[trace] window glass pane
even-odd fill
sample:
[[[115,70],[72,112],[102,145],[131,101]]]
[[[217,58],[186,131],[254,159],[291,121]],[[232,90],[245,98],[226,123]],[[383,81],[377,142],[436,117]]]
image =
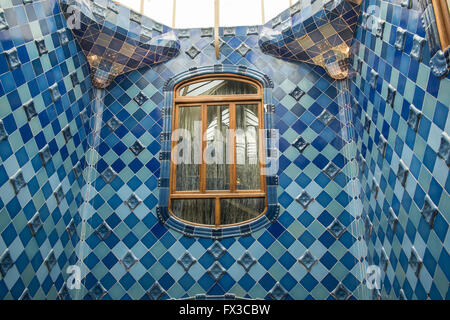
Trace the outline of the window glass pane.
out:
[[[228,142],[229,138],[227,132],[229,128],[230,119],[229,106],[225,105],[220,106],[207,106],[206,147],[204,157],[206,164],[206,190],[229,190],[229,183],[230,179],[229,174],[229,166],[227,163],[227,152],[229,143]]]
[[[254,94],[259,93],[255,85],[245,82],[233,80],[207,80],[187,85],[181,88],[179,92],[180,96],[203,96],[226,95]]]
[[[210,225],[214,225],[215,209],[215,199],[173,199],[172,202],[172,212],[175,216],[187,221],[200,224]]]
[[[178,113],[178,129],[184,129],[179,131],[178,143],[175,147],[173,151],[177,161],[176,168],[176,190],[178,191],[199,190],[199,183],[200,161],[196,153],[195,138],[201,136],[201,106],[192,106],[190,107],[180,107]]]
[[[258,104],[253,104],[249,105],[236,105],[236,184],[238,190],[260,190],[260,168],[258,158],[259,150],[259,131],[258,108]]]
[[[238,198],[234,199],[221,199],[221,219],[220,224],[225,225],[244,222],[252,219],[257,217],[262,214],[265,208],[265,198]]]

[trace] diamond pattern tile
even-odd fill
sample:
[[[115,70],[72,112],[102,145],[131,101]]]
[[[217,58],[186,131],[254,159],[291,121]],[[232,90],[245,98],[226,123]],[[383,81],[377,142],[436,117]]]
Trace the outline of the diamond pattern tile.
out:
[[[100,224],[95,231],[99,238],[104,241],[107,237],[111,234],[112,230],[106,222],[104,222]]]
[[[138,260],[137,259],[132,252],[127,252],[127,253],[121,261],[127,271],[131,271],[129,270],[136,264]]]
[[[327,229],[336,218],[347,227],[355,221],[349,213],[353,207],[348,201],[350,194],[347,187],[351,176],[347,168],[349,161],[343,151],[346,144],[341,128],[346,121],[343,117],[350,114],[340,110],[337,82],[329,77],[321,67],[304,64],[286,64],[274,57],[264,54],[258,46],[258,34],[253,27],[235,27],[235,35],[224,36],[225,30],[221,28],[220,60],[216,60],[212,37],[200,29],[176,30],[182,54],[163,64],[117,77],[105,91],[105,106],[98,150],[102,157],[95,166],[100,178],[92,185],[97,193],[90,202],[98,211],[88,223],[95,229],[104,221],[112,229],[107,238],[102,241],[94,230],[87,234],[88,253],[84,263],[95,267],[89,268],[93,281],[85,286],[88,291],[99,281],[120,287],[120,292],[108,291],[107,299],[133,298],[167,299],[233,295],[245,299],[336,299],[332,294],[340,281],[355,293],[355,297],[364,292],[355,260],[359,255],[356,244],[358,236],[351,227],[337,239]],[[199,74],[203,68],[217,72],[240,72],[248,75],[253,70],[262,71],[266,76],[267,90],[271,91],[272,101],[266,101],[268,113],[280,135],[278,178],[272,180],[280,208],[276,221],[254,232],[243,228],[244,237],[221,237],[217,230],[212,230],[213,237],[191,237],[192,230],[186,225],[182,234],[159,222],[159,215],[166,214],[157,209],[161,196],[158,187],[165,186],[165,180],[160,178],[170,154],[161,151],[170,139],[170,130],[165,123],[170,123],[171,112],[169,100],[171,79]],[[137,263],[125,274],[120,261],[129,250],[137,257]],[[118,174],[109,184],[100,175],[109,167]],[[129,149],[137,140],[142,144],[143,150],[136,155]],[[309,195],[305,209],[297,200],[304,191]],[[140,93],[150,98],[140,106],[134,99]],[[127,200],[133,195],[137,197],[139,205],[130,207]],[[244,56],[237,51],[244,43],[250,49]],[[114,254],[103,253],[106,244]],[[306,257],[300,262],[307,249],[313,258]]]
[[[190,271],[189,270],[196,261],[189,252],[186,252],[178,261],[179,264],[183,267],[186,272]]]
[[[308,249],[304,254],[300,257],[299,262],[310,272],[312,268],[317,262],[317,261],[311,253],[310,253]]]
[[[281,300],[285,298],[287,294],[286,290],[278,283],[274,286],[274,287],[269,293],[272,298],[276,300]]]
[[[369,5],[380,6],[380,20],[384,21],[384,35],[378,38],[375,30],[364,27],[364,20],[359,21],[354,44],[355,53],[352,69],[362,71],[351,80],[350,89],[353,99],[357,154],[364,158],[367,165],[359,171],[359,179],[361,183],[362,216],[370,222],[366,226],[366,239],[368,247],[368,262],[382,268],[381,288],[373,294],[376,299],[433,300],[449,299],[448,283],[450,278],[446,264],[449,256],[448,235],[449,216],[446,210],[450,189],[446,137],[448,133],[448,109],[450,97],[446,92],[450,89],[449,77],[436,71],[434,62],[439,46],[430,13],[433,9],[428,1],[413,1],[395,2],[373,1],[362,4],[363,15],[370,12]],[[372,74],[379,74],[376,83],[371,82]]]
[[[443,210],[448,203],[448,178],[449,148],[447,143],[448,79],[437,79],[431,71],[428,39],[424,42],[420,60],[411,53],[420,47],[413,35],[426,38],[414,0],[411,9],[389,2],[378,2],[382,7],[383,33],[367,29],[359,24],[356,30],[353,66],[362,69],[349,80],[350,99],[342,83],[331,79],[321,67],[302,63],[287,63],[262,51],[258,44],[260,27],[221,28],[221,56],[217,61],[210,36],[202,36],[201,29],[177,30],[181,54],[163,63],[116,76],[104,92],[92,88],[87,60],[79,50],[60,12],[43,1],[34,1],[27,10],[34,12],[41,32],[27,43],[2,41],[4,62],[0,68],[0,97],[3,101],[0,113],[0,218],[0,238],[0,299],[72,299],[75,293],[65,287],[66,266],[77,263],[83,264],[81,299],[171,299],[218,296],[251,299],[361,299],[367,298],[442,299],[448,298],[448,247],[448,218]],[[280,207],[273,222],[255,231],[242,227],[242,237],[224,237],[214,228],[211,237],[190,237],[188,226],[183,234],[160,223],[157,209],[164,183],[160,178],[169,154],[162,153],[171,120],[170,80],[182,74],[187,78],[207,67],[222,72],[238,72],[249,75],[257,71],[265,75],[267,113],[279,133],[279,170],[270,187]],[[126,30],[140,30],[139,35],[156,37],[168,28],[154,23],[149,29],[145,18],[108,1],[93,9],[92,20],[125,13]],[[0,12],[0,33],[23,33],[27,21],[7,19],[13,14],[21,18],[19,5],[6,4]],[[383,264],[382,287],[378,292],[369,292],[363,282],[365,264]],[[267,24],[290,33],[303,13],[293,6]],[[406,30],[402,52],[394,46],[397,26]],[[407,124],[412,105],[422,114],[416,128]],[[37,115],[28,119],[23,107],[32,98]],[[19,171],[25,183],[16,195],[12,180]],[[406,181],[397,177],[401,159],[409,172]],[[353,32],[343,39],[326,39],[331,46],[353,39]],[[44,226],[33,232],[33,219],[37,212]],[[103,93],[102,108],[95,104],[94,93]],[[43,37],[46,51],[38,49],[36,41]],[[117,59],[113,52],[107,52],[104,59]],[[193,46],[197,51],[192,59],[187,53]],[[318,35],[311,33],[304,39],[311,42]],[[41,153],[48,145],[48,152],[43,161]],[[327,4],[334,9],[344,2]],[[249,47],[244,55],[238,49]],[[361,6],[365,13],[369,2]],[[344,27],[337,22],[332,28]],[[139,141],[140,147],[129,148]],[[378,76],[371,82],[371,73]]]
[[[150,289],[148,293],[149,297],[153,300],[159,300],[165,293],[165,292],[158,283],[155,283]]]
[[[225,254],[226,250],[223,245],[219,242],[214,242],[208,250],[208,254],[209,253],[217,260],[223,255]]]
[[[40,218],[39,213],[35,213],[37,214],[29,221],[28,225],[30,228],[33,236],[36,236],[37,233],[42,227],[43,226],[42,221]]]
[[[92,289],[89,293],[93,300],[100,300],[107,294],[106,290],[101,283],[97,283]]]
[[[215,281],[219,281],[226,272],[226,271],[223,267],[219,262],[215,262],[207,271]]]
[[[242,265],[242,266],[246,272],[249,272],[251,268],[257,261],[252,257],[250,253],[247,252],[246,251],[238,261],[238,263]]]
[[[339,284],[337,288],[333,291],[333,296],[338,300],[347,300],[351,293],[349,291],[343,284]]]
[[[337,239],[341,237],[345,230],[345,228],[342,223],[338,220],[334,220],[332,224],[330,225],[328,229],[333,235]]]
[[[195,47],[196,46],[191,46],[187,51],[186,49],[186,53],[191,59],[195,59],[195,56],[196,58],[199,53],[200,55],[200,50]]]
[[[304,209],[307,209],[309,205],[314,199],[305,191],[303,191],[296,200],[297,202],[301,204]]]
[[[10,269],[13,267],[14,263],[8,250],[4,252],[0,258],[0,272],[3,278],[4,277],[5,277]]]
[[[90,125],[81,119],[81,114],[91,115],[92,89],[87,61],[77,46],[56,3],[52,1],[7,1],[1,3],[0,18],[0,31],[2,40],[0,62],[0,235],[0,300],[56,299],[68,275],[63,270],[77,262],[76,247],[79,242],[80,207],[83,202],[82,193],[85,182],[81,172],[85,165],[85,154],[88,148],[88,136],[90,132]],[[66,142],[63,130],[67,126],[72,129],[72,138]],[[60,186],[65,192],[65,196],[57,200],[54,195]],[[71,74],[76,74],[79,81],[75,85],[71,80]],[[75,175],[75,167],[80,174]]]

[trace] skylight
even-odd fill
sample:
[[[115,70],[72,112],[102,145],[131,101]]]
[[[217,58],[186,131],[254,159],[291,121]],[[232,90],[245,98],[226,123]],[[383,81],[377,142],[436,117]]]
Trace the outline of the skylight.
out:
[[[262,9],[261,0],[220,0],[220,26],[226,27],[231,26],[241,26],[262,25]],[[202,28],[214,26],[214,0],[176,0],[175,21],[175,28]],[[137,12],[141,12],[141,6],[143,5],[143,14],[161,23],[169,26],[173,26],[174,0],[143,0],[142,4],[140,0],[116,0],[121,4],[130,8]],[[291,0],[264,0],[264,16],[266,22],[273,18],[289,7]]]

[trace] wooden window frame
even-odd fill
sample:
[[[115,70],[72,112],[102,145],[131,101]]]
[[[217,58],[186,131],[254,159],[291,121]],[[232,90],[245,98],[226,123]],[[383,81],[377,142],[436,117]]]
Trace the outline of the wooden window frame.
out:
[[[236,105],[258,104],[258,122],[259,130],[258,135],[259,153],[258,157],[260,169],[260,190],[237,190],[236,177],[236,136],[232,141],[233,145],[232,147],[234,159],[234,164],[230,164],[230,189],[217,191],[206,190],[206,165],[202,156],[202,161],[200,165],[200,182],[198,191],[176,191],[176,165],[171,158],[171,163],[169,187],[169,213],[176,219],[191,225],[215,228],[222,228],[245,224],[249,223],[258,219],[267,213],[268,206],[267,191],[264,160],[265,160],[265,136],[261,134],[261,129],[265,129],[264,122],[263,88],[260,82],[245,76],[232,74],[209,74],[191,78],[181,82],[175,86],[174,91],[172,123],[172,131],[178,129],[178,118],[179,108],[184,107],[201,107],[202,138],[206,130],[207,120],[207,106],[216,106],[225,105],[229,106],[230,114],[230,130],[236,130]],[[180,95],[181,88],[188,84],[194,84],[206,80],[231,80],[250,83],[257,88],[257,94],[226,95],[208,96],[184,96]],[[238,198],[264,198],[265,208],[258,216],[248,220],[232,224],[224,225],[220,224],[220,203],[221,199],[235,199]],[[202,224],[184,220],[177,216],[172,211],[172,199],[215,199],[214,225]],[[177,145],[177,141],[171,140],[171,151]],[[206,147],[206,141],[202,140],[202,155]]]
[[[438,30],[439,37],[441,44],[441,48],[444,52],[450,45],[450,15],[447,0],[432,0],[434,15],[435,13],[436,23]]]

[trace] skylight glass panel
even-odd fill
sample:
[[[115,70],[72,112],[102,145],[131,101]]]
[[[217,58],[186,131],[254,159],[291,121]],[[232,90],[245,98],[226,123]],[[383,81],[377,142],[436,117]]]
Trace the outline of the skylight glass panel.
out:
[[[239,26],[262,25],[261,0],[220,0],[220,25],[229,27],[234,26]]]
[[[261,0],[220,0],[220,27],[262,25],[262,11]],[[177,0],[175,14],[175,28],[185,29],[186,28],[205,28],[214,26],[214,0]],[[143,14],[162,24],[172,27],[173,23],[173,0],[143,0]],[[269,21],[289,7],[290,0],[264,0],[264,10],[265,22]],[[141,11],[141,0],[116,0],[121,4],[137,12]]]
[[[197,28],[214,27],[214,0],[178,0],[176,4],[176,15],[175,28]]]
[[[266,22],[272,19],[278,15],[283,11],[289,7],[289,0],[265,0],[264,2],[265,14],[265,18]],[[298,1],[293,1],[293,5],[296,2]]]
[[[144,0],[144,15],[149,17],[158,22],[166,25],[172,27],[173,21],[173,0]]]

